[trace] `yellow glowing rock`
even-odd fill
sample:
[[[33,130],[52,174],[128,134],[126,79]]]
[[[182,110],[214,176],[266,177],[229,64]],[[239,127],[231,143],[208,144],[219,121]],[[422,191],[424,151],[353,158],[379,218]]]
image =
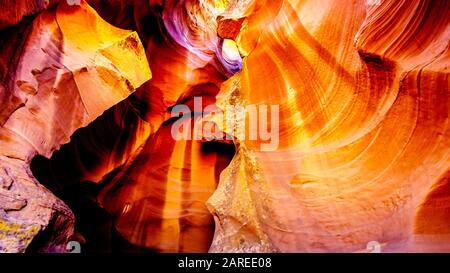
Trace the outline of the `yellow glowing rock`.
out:
[[[65,244],[73,231],[73,216],[67,206],[40,185],[32,175],[28,165],[34,155],[40,154],[48,157],[63,144],[67,143],[75,130],[88,124],[109,108],[124,99],[143,83],[151,78],[150,72],[144,50],[136,33],[118,29],[106,23],[83,0],[79,5],[71,6],[63,0],[56,10],[48,10],[37,16],[30,26],[24,43],[17,39],[13,29],[8,32],[10,44],[0,50],[1,65],[8,64],[1,83],[0,97],[3,107],[0,113],[0,178],[3,184],[0,188],[0,218],[8,223],[34,229],[26,236],[21,236],[22,229],[15,235],[5,235],[0,229],[0,251],[13,252],[22,252],[39,230],[44,229],[51,221],[55,221],[53,245],[47,246],[46,251],[65,251]],[[5,215],[3,211],[15,211]],[[14,54],[9,54],[12,47]]]
[[[133,1],[133,16],[125,11],[116,17],[134,21],[145,44],[148,61],[155,75],[131,99],[115,108],[71,143],[74,153],[70,159],[81,163],[80,177],[98,181],[116,167],[126,163],[107,178],[98,201],[113,217],[116,229],[131,244],[157,251],[170,252],[208,251],[215,252],[368,252],[375,242],[384,251],[449,251],[450,239],[448,194],[450,161],[448,19],[449,1],[381,1],[379,6],[368,1],[310,0],[155,1]],[[134,56],[126,48],[134,43],[134,34],[109,28],[90,13],[88,7],[76,9],[65,7],[60,25],[71,39],[64,43],[64,65],[70,66],[76,80],[64,84],[69,93],[82,87],[80,98],[70,100],[71,106],[86,105],[87,111],[70,118],[72,127],[80,127],[79,117],[86,121],[111,103],[107,98],[121,99],[129,93],[124,80],[108,74],[125,76],[134,87],[147,76],[142,54],[138,54],[138,62],[121,60],[121,56]],[[170,117],[170,109],[180,103],[192,108],[194,96],[203,96],[205,104],[215,104],[224,110],[224,115],[205,115],[201,121],[215,122],[222,133],[229,135],[236,146],[236,155],[229,139],[223,142],[229,153],[222,154],[219,148],[205,149],[206,141],[173,140],[169,127],[180,120]],[[229,106],[280,106],[279,137],[275,150],[260,151],[264,139],[251,140],[237,130],[243,123],[248,134],[250,115],[239,117],[231,127],[223,120]],[[22,76],[13,82],[24,96],[40,96],[35,82]],[[29,145],[14,132],[8,130],[1,137],[15,139],[8,142],[9,156]],[[75,30],[78,21],[68,19],[70,13],[90,23],[79,36]],[[45,143],[60,143],[24,133],[42,151]],[[20,198],[5,201],[13,211],[23,205]],[[88,74],[80,63],[95,60],[102,68],[88,66]],[[47,123],[41,122],[49,135],[61,136]],[[8,112],[22,101],[9,97]],[[98,85],[102,91],[112,89],[113,94],[98,92]],[[103,144],[104,140],[115,137],[114,142]],[[54,42],[46,52],[54,52]],[[62,157],[58,164],[63,166],[66,158]],[[102,31],[97,37],[88,33]],[[80,156],[87,146],[90,152]],[[270,120],[269,127],[278,125]],[[230,150],[234,156],[230,163]]]
[[[383,251],[448,251],[449,233],[445,210],[449,208],[437,200],[446,200],[444,187],[448,186],[447,174],[450,167],[450,129],[448,125],[450,96],[447,66],[449,61],[448,42],[448,20],[437,14],[439,10],[449,10],[449,5],[428,3],[425,8],[417,1],[402,3],[395,1],[382,1],[381,6],[367,6],[364,0],[344,5],[339,1],[271,1],[250,15],[237,40],[238,46],[245,58],[242,72],[231,82],[223,85],[221,92],[229,92],[230,85],[234,85],[241,103],[260,105],[280,105],[280,146],[273,152],[260,151],[260,141],[237,140],[240,147],[232,163],[222,174],[218,189],[207,203],[216,218],[216,234],[210,251],[219,252],[277,251],[290,252],[364,251],[371,240],[379,242]],[[229,104],[233,104],[232,96],[225,96]],[[423,10],[428,10],[437,16],[429,16]],[[436,209],[440,211],[432,216],[430,212]],[[392,12],[400,13],[393,20]],[[435,224],[427,224],[427,218]],[[422,29],[429,25],[428,31]]]

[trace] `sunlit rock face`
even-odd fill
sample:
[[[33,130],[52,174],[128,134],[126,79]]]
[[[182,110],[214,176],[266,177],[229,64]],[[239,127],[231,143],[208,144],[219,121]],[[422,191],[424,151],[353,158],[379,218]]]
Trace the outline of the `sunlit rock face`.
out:
[[[28,187],[8,189],[17,165],[26,169],[27,179],[43,191],[37,180],[71,205],[70,196],[73,188],[85,183],[96,184],[95,205],[109,213],[119,237],[140,250],[165,252],[367,252],[374,241],[385,252],[432,251],[450,252],[449,192],[450,150],[449,112],[450,98],[448,73],[450,25],[448,1],[237,0],[133,0],[110,1],[92,0],[77,5],[49,2],[26,10],[19,2],[8,6],[4,33],[1,53],[2,75],[0,121],[4,171],[0,173],[6,186],[0,192],[0,204],[9,204],[1,219],[7,223],[27,219],[44,219],[42,227],[51,220],[24,212],[38,197],[20,198]],[[254,106],[259,117],[269,116],[263,127],[275,133],[271,144],[262,134],[252,139],[251,115],[240,117],[232,127],[225,117],[231,106]],[[48,244],[61,246],[72,231],[74,220],[84,219],[85,212],[74,206],[75,218],[65,204],[46,191],[47,202],[55,202],[66,217],[63,235],[48,239]],[[180,138],[174,126],[182,124],[196,129],[211,121],[216,123],[220,135],[230,136],[227,140],[195,139],[195,130],[188,133],[190,140]],[[194,118],[174,116],[170,113],[180,105],[187,106]],[[87,244],[97,236],[84,233],[83,225],[77,224],[74,230]],[[260,106],[279,108],[279,120],[272,119]],[[211,105],[223,110],[223,115],[214,115]],[[37,153],[50,159],[35,158],[29,168],[30,161]],[[20,248],[10,248],[6,251],[24,251],[26,243]],[[244,136],[236,132],[238,126],[245,128]],[[24,230],[33,225],[21,222]],[[203,98],[199,108],[196,97]]]
[[[386,0],[377,6],[369,5],[361,1],[343,5],[341,1],[272,1],[258,11],[248,18],[253,36],[238,38],[238,45],[247,56],[244,60],[242,72],[237,80],[242,98],[252,104],[274,103],[280,105],[280,145],[275,152],[258,152],[256,142],[243,142],[246,149],[241,148],[228,169],[223,172],[220,186],[209,202],[219,225],[211,251],[310,251],[314,252],[339,251],[363,251],[369,241],[378,241],[385,251],[397,251],[448,250],[448,233],[445,225],[433,231],[427,228],[422,211],[431,210],[428,194],[443,178],[449,169],[448,116],[449,110],[448,51],[449,19],[438,15],[442,10],[448,11],[450,5],[444,1],[433,2],[411,1],[406,4]],[[423,34],[426,25],[434,26],[429,34]]]
[[[236,79],[242,99],[251,104],[271,103],[280,105],[280,145],[275,152],[261,152],[257,150],[259,142],[244,141],[230,167],[223,172],[219,188],[208,203],[216,218],[218,226],[211,251],[272,251],[291,252],[364,251],[368,242],[377,240],[385,251],[411,251],[448,250],[448,233],[445,225],[433,231],[427,228],[422,211],[431,210],[428,194],[443,178],[449,169],[448,116],[449,111],[448,50],[449,25],[448,18],[433,14],[450,8],[446,1],[434,2],[412,1],[407,4],[393,1],[382,1],[381,5],[375,6],[359,1],[343,5],[341,1],[272,1],[248,17],[249,30],[253,35],[238,37],[238,46],[247,57],[243,60],[243,70]],[[435,26],[427,35],[422,34],[426,25]]]
[[[65,251],[67,242],[73,233],[74,216],[69,208],[36,180],[31,172],[29,164],[34,155],[38,154],[48,157],[63,144],[69,142],[71,136],[75,130],[88,124],[103,113],[107,109],[128,96],[136,88],[149,79],[151,75],[143,48],[136,33],[115,28],[104,21],[86,4],[72,6],[64,2],[40,14],[33,19],[7,30],[2,34],[1,61],[1,96],[2,108],[0,114],[0,165],[0,252],[23,252],[37,234],[48,234],[48,238],[42,239],[42,244],[36,243],[33,247],[38,251]]]

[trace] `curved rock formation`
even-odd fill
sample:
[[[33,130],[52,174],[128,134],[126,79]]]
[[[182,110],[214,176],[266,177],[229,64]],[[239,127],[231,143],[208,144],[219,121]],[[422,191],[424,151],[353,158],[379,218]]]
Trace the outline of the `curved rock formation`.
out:
[[[108,26],[82,1],[82,7],[70,7],[64,3],[55,11],[50,9],[35,18],[32,24],[26,18],[16,25],[24,15],[36,13],[45,8],[40,4],[29,9],[9,6],[6,21],[8,42],[18,41],[1,51],[2,81],[0,100],[8,107],[0,110],[2,153],[6,167],[1,170],[0,204],[4,204],[8,215],[31,207],[29,199],[7,193],[12,181],[18,181],[12,157],[25,168],[35,154],[53,157],[49,160],[34,160],[33,172],[48,188],[70,194],[71,186],[88,180],[99,184],[98,204],[111,214],[117,231],[128,243],[151,251],[176,252],[368,252],[368,242],[377,242],[384,252],[432,251],[450,252],[450,233],[448,215],[448,175],[450,170],[449,85],[448,73],[450,25],[449,19],[450,3],[444,0],[381,1],[295,0],[152,0],[148,1],[130,0],[111,1],[91,0],[90,4],[105,20],[119,28],[135,30],[137,34]],[[215,125],[217,138],[195,138],[196,129],[205,129],[205,124]],[[56,85],[66,89],[57,102],[47,89]],[[193,130],[181,137],[173,128],[180,125]],[[243,116],[231,115],[238,107],[252,109]],[[174,116],[172,110],[180,106],[187,111],[186,116]],[[74,130],[88,123],[59,151],[51,153],[68,141]],[[255,126],[252,114],[266,119]],[[137,92],[103,113],[138,87]],[[59,211],[70,213],[60,201]],[[20,142],[15,145],[8,133]],[[21,43],[20,33],[28,38]]]
[[[125,98],[151,76],[142,46],[136,33],[115,28],[105,22],[83,1],[80,6],[63,2],[55,9],[51,9],[40,14],[30,23],[24,23],[3,33],[9,39],[2,40],[1,63],[1,103],[7,107],[2,107],[0,115],[0,150],[1,172],[0,205],[1,211],[0,250],[7,252],[23,252],[37,233],[44,229],[53,229],[46,245],[40,246],[42,251],[65,251],[67,241],[72,234],[74,218],[69,208],[35,180],[29,167],[32,158],[37,154],[49,157],[63,144],[69,142],[71,136],[75,130],[90,123],[107,109]]]
[[[259,152],[258,147],[261,141],[241,141],[241,148],[228,169],[223,172],[219,188],[209,201],[209,206],[216,217],[217,228],[211,251],[274,251],[289,252],[364,251],[368,242],[377,240],[385,251],[413,251],[448,250],[448,239],[440,241],[434,248],[424,243],[414,226],[421,204],[429,190],[448,170],[450,161],[448,117],[449,113],[448,49],[449,19],[437,14],[450,9],[447,1],[410,1],[406,3],[385,0],[378,6],[366,5],[362,0],[345,6],[339,1],[272,1],[248,17],[250,32],[255,36],[238,38],[238,46],[245,55],[242,72],[235,81],[239,82],[238,90],[246,104],[280,104],[280,146],[275,152]],[[429,232],[443,240],[447,234]],[[433,30],[432,34],[423,33],[426,26]]]
[[[445,126],[448,115],[448,76],[445,72],[448,56],[445,51],[448,46],[448,23],[444,17],[439,21],[429,14],[437,10],[449,9],[445,3],[410,4],[416,8],[402,12],[416,14],[413,20],[422,20],[418,27],[432,23],[438,27],[433,39],[428,36],[420,48],[404,40],[404,30],[384,36],[412,47],[407,55],[403,49],[400,55],[374,50],[368,41],[377,34],[369,30],[373,20],[388,10],[401,10],[404,4],[398,3],[399,9],[392,8],[393,3],[387,2],[377,6],[366,5],[363,1],[346,6],[336,1],[270,1],[270,3],[248,2],[246,6],[232,1],[220,21],[231,20],[243,23],[239,36],[228,34],[227,38],[235,38],[240,54],[244,57],[243,71],[232,80],[244,103],[257,105],[268,104],[280,104],[280,145],[276,152],[259,153],[260,141],[237,141],[240,145],[237,156],[223,174],[219,188],[210,201],[210,209],[217,217],[216,235],[211,251],[351,251],[364,250],[368,242],[376,240],[383,244],[385,251],[422,250],[415,247],[414,218],[425,192],[448,167],[448,143],[440,141],[448,131]],[[438,146],[428,146],[428,156],[422,148],[422,158],[415,158],[416,148],[425,141]],[[206,40],[185,36],[187,42],[177,42],[185,48],[190,48],[190,40],[198,43]],[[435,73],[424,70],[417,65],[436,62]],[[174,85],[169,88],[158,88],[166,96],[181,88]],[[421,89],[425,100],[417,101]],[[163,81],[164,86],[178,81]],[[175,67],[165,62],[161,67]],[[228,92],[226,83],[221,90]],[[197,45],[193,55],[199,54]],[[179,31],[171,34],[176,39]],[[430,107],[419,107],[424,103]],[[391,230],[392,225],[400,228]]]

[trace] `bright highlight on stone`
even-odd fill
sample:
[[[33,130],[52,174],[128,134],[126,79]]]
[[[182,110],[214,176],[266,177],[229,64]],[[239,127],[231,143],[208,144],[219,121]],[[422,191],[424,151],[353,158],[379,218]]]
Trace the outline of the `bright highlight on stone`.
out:
[[[67,251],[69,242],[79,242],[81,252],[157,251],[162,252],[450,252],[450,157],[449,24],[450,2],[445,0],[378,1],[306,0],[198,0],[130,1],[69,0],[33,1],[8,1],[0,11],[0,103],[0,252]],[[260,148],[271,140],[277,140],[270,150]],[[195,137],[198,130],[215,137]],[[189,115],[172,115],[180,108]],[[237,116],[232,109],[249,109]],[[271,108],[277,113],[277,119],[270,118]],[[31,242],[41,234],[44,238]]]

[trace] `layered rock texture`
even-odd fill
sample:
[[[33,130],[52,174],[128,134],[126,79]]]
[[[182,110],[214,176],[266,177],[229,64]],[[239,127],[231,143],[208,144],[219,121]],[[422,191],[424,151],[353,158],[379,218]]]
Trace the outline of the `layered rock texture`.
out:
[[[139,86],[150,78],[150,72],[143,48],[136,33],[115,28],[104,21],[86,4],[71,6],[64,2],[19,25],[3,30],[1,53],[1,97],[2,108],[0,114],[0,206],[1,210],[0,223],[0,250],[7,252],[23,252],[33,239],[40,231],[48,229],[49,237],[36,247],[43,251],[65,251],[67,242],[72,234],[75,219],[70,209],[35,179],[29,165],[36,153],[48,157],[63,144],[70,141],[70,137],[76,129],[87,125],[109,108],[125,98]],[[10,7],[20,9],[20,0],[17,7]]]
[[[68,240],[78,240],[86,251],[233,252],[369,252],[368,245],[378,244],[382,252],[450,252],[450,105],[449,74],[450,2],[445,0],[380,1],[300,0],[192,0],[39,1],[3,2],[0,45],[0,213],[0,252],[43,251],[65,252]],[[237,107],[250,107],[259,118],[269,116],[255,127],[250,112],[241,117],[227,115]],[[217,128],[215,138],[196,137],[196,132],[212,124]],[[277,133],[269,146],[267,135],[252,133],[262,127]],[[179,105],[190,111],[190,115],[172,115]],[[180,126],[193,129],[186,134],[172,128]],[[274,109],[280,110],[274,120]]]

